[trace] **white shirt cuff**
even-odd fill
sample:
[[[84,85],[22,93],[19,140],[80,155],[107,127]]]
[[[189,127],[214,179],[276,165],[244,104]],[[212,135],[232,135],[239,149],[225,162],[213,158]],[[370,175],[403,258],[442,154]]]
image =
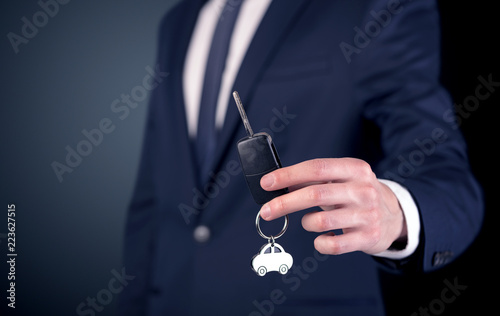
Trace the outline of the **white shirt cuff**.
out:
[[[398,183],[393,181],[382,179],[377,179],[382,183],[388,186],[393,191],[399,202],[405,218],[407,227],[407,244],[405,248],[401,250],[386,250],[373,255],[376,256],[391,259],[403,259],[414,253],[419,244],[420,228],[420,221],[418,208],[415,203],[411,195],[407,189]]]

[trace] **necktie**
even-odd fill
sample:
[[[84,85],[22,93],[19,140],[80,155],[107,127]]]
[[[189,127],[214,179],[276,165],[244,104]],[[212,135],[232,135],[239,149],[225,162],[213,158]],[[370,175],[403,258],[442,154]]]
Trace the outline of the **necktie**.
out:
[[[196,154],[199,170],[199,177],[202,184],[206,183],[214,157],[217,137],[217,133],[215,125],[215,119],[218,96],[221,84],[222,74],[224,70],[232,32],[243,0],[227,0],[225,5],[222,11],[220,11],[217,25],[215,29],[208,57],[202,91],[197,133],[197,138],[195,142]]]

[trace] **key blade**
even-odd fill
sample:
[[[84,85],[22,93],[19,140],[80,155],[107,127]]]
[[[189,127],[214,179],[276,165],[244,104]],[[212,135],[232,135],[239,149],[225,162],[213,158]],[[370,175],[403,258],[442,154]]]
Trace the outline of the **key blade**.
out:
[[[252,129],[251,127],[245,111],[242,104],[241,100],[237,91],[234,91],[233,94],[234,99],[238,108],[238,110],[243,121],[244,125],[244,126],[249,137],[253,137],[254,134]]]

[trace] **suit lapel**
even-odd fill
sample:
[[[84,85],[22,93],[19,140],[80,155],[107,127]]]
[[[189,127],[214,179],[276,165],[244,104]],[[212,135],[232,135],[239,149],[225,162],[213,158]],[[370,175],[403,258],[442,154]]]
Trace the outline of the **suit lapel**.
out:
[[[309,0],[273,0],[262,20],[249,47],[234,83],[233,89],[238,91],[246,108],[250,107],[255,88],[263,72],[281,43],[309,2]],[[176,29],[178,36],[173,36],[167,47],[176,47],[166,59],[165,69],[170,73],[171,79],[166,91],[168,106],[173,106],[175,121],[169,120],[175,132],[177,154],[191,164],[191,170],[196,170],[194,155],[191,148],[188,134],[182,83],[183,68],[187,51],[198,15],[205,0],[186,1],[183,5],[183,11],[177,16]],[[240,122],[239,114],[234,104],[234,100],[230,98],[224,125],[219,136],[212,170],[218,170],[230,146],[234,146],[236,130]],[[197,183],[196,175],[190,171],[193,183]]]
[[[249,47],[234,83],[233,89],[238,91],[246,108],[251,107],[253,95],[257,84],[266,67],[281,44],[286,35],[295,23],[309,1],[310,0],[298,0],[294,1],[286,0],[273,0],[269,7],[260,24]],[[216,153],[212,170],[219,168],[225,154],[230,150],[229,146],[234,146],[237,127],[241,125],[241,120],[233,99],[231,96],[227,110],[224,125],[220,133],[217,146]]]
[[[189,162],[190,168],[183,169],[189,173],[183,177],[190,180],[189,186],[194,186],[198,184],[197,177],[194,171],[196,168],[196,160],[192,151],[191,144],[188,134],[187,122],[183,91],[183,70],[187,51],[196,22],[199,13],[206,0],[195,0],[182,3],[182,11],[176,14],[174,23],[168,24],[176,29],[168,31],[178,34],[171,37],[170,43],[166,43],[168,48],[165,69],[170,73],[171,79],[166,89],[166,106],[172,107],[173,119],[169,119],[169,123],[172,127],[170,136],[174,138],[174,147],[180,160]]]

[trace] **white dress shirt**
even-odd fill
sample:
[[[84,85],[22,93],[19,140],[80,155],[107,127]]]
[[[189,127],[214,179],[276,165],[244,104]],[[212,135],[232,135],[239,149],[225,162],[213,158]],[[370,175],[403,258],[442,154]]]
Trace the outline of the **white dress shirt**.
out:
[[[226,0],[209,0],[201,10],[190,42],[183,71],[183,91],[187,118],[188,132],[191,139],[196,139],[201,96],[206,65],[212,39],[219,17],[224,14],[223,10]],[[216,128],[222,128],[233,84],[243,59],[257,28],[268,8],[272,0],[248,0],[243,2],[232,35],[225,67],[220,88],[216,113]],[[420,221],[418,209],[412,197],[406,188],[393,181],[380,179],[380,181],[388,186],[397,197],[405,217],[407,228],[407,246],[402,250],[387,250],[374,255],[392,259],[402,259],[412,254],[416,249],[419,243],[420,227]]]

